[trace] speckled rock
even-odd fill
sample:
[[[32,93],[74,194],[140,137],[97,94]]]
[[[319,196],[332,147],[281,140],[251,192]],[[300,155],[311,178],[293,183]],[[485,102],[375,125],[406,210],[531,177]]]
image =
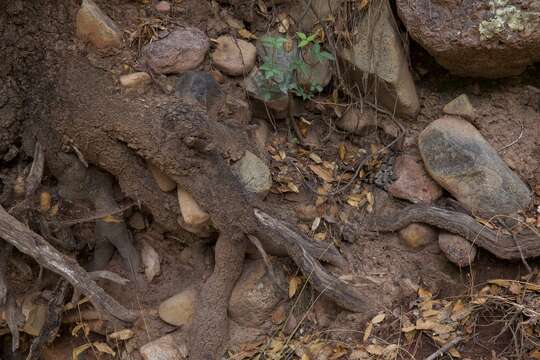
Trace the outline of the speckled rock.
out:
[[[251,327],[258,327],[271,318],[272,313],[284,298],[286,294],[277,288],[272,278],[268,273],[263,260],[255,260],[248,263],[244,266],[244,270],[240,278],[237,282],[232,292],[229,304],[229,312],[231,319],[241,325]],[[286,284],[285,277],[278,262],[273,266],[277,277]]]
[[[141,346],[140,352],[144,360],[183,360],[188,358],[188,350],[186,344],[175,334],[168,334],[158,339]]]
[[[487,218],[496,215],[510,215],[527,208],[532,203],[532,193],[525,184],[506,164],[475,127],[465,120],[453,117],[443,117],[433,122],[423,130],[419,137],[419,149],[426,168],[431,177],[456,198],[463,206],[476,215]]]
[[[268,192],[272,185],[272,180],[270,170],[266,164],[263,161],[250,151],[246,151],[243,157],[238,162],[233,165],[233,170],[237,175],[247,191],[257,193],[264,194]]]
[[[440,232],[438,241],[440,248],[445,255],[448,259],[450,261],[460,267],[465,267],[470,265],[474,260],[477,254],[477,250],[475,246],[461,236],[444,232]]]
[[[172,31],[168,36],[150,43],[143,48],[141,62],[145,63],[153,72],[160,74],[167,74],[182,73],[197,68],[203,61],[209,49],[209,41],[206,35],[200,30],[196,28],[187,27]]]

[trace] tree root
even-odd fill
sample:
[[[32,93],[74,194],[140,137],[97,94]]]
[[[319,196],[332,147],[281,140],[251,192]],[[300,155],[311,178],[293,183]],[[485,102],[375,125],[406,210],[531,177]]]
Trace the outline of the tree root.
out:
[[[190,360],[196,360],[219,359],[228,337],[228,325],[227,312],[230,296],[237,280],[241,275],[245,253],[246,243],[245,237],[240,231],[233,234],[220,234],[215,247],[215,267],[213,273],[203,286],[199,296],[199,304],[196,310],[190,335]]]
[[[479,223],[473,218],[466,214],[433,206],[421,205],[412,205],[389,216],[381,218],[377,218],[370,230],[384,232],[391,232],[399,230],[412,223],[425,223],[459,235],[463,237],[472,243],[490,252],[499,258],[510,260],[535,257],[540,256],[540,233],[532,231],[526,233],[514,236],[500,232],[497,232]]]
[[[21,252],[30,256],[42,266],[58,274],[66,279],[75,287],[79,289],[96,307],[103,308],[113,316],[123,321],[132,322],[136,319],[136,315],[127,309],[110,296],[100,287],[93,281],[85,270],[81,268],[77,262],[60,253],[54,248],[43,238],[30,230],[23,224],[6,212],[4,208],[0,206],[0,237],[15,247]]]
[[[366,298],[361,293],[336,277],[328,271],[320,264],[318,259],[335,262],[339,266],[344,266],[346,262],[331,243],[322,252],[319,247],[314,247],[315,242],[305,238],[301,235],[290,229],[288,225],[282,221],[274,218],[261,210],[255,208],[254,213],[256,217],[263,226],[274,233],[286,242],[289,255],[295,262],[305,276],[317,291],[323,292],[340,306],[348,310],[356,312],[363,312],[373,310],[368,308],[364,300]]]

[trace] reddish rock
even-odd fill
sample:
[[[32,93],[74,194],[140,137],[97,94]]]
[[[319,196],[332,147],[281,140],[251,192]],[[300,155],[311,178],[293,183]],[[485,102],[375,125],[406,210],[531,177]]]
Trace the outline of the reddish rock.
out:
[[[408,155],[403,155],[397,158],[394,168],[394,174],[396,179],[390,186],[388,190],[394,196],[399,198],[408,200],[414,203],[431,203],[442,196],[442,188],[434,181],[430,177],[424,168],[422,160],[414,156]]]
[[[207,37],[203,32],[196,28],[187,27],[187,28],[178,29],[170,33],[167,37],[153,42],[144,47],[142,61],[148,65],[154,72],[161,74],[167,74],[182,73],[196,68],[203,62],[209,47],[209,42]]]
[[[171,8],[171,4],[167,1],[160,1],[155,5],[155,9],[159,12],[163,13],[167,13],[170,12]]]

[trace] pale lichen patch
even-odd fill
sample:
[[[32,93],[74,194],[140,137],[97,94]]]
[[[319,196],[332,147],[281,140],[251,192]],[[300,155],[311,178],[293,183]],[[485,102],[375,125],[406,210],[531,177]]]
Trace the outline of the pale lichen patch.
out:
[[[487,40],[502,34],[506,30],[518,32],[524,31],[528,20],[529,14],[521,9],[509,3],[509,0],[490,0],[489,4],[493,15],[487,20],[482,21],[479,26],[479,31],[482,40]]]

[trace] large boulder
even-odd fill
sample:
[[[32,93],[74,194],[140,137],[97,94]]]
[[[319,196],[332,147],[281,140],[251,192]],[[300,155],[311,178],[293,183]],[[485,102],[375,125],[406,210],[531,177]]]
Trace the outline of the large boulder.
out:
[[[204,60],[209,48],[209,41],[206,35],[200,29],[187,27],[187,28],[178,29],[173,31],[165,37],[156,41],[150,43],[143,48],[142,63],[146,64],[154,72],[160,74],[176,74],[185,72],[197,68]]]
[[[360,89],[364,89],[367,75],[369,88],[365,90],[373,92],[378,98],[381,104],[391,111],[395,109],[397,114],[409,118],[415,118],[420,110],[419,101],[407,58],[399,32],[392,13],[384,1],[381,5],[371,5],[374,11],[368,11],[361,14],[355,29],[355,36],[351,47],[344,48],[340,55],[345,62],[350,65],[352,72],[347,77],[358,85]]]
[[[440,64],[456,75],[495,78],[520,74],[529,65],[540,60],[540,2],[536,0],[517,1],[513,0],[469,1],[448,0],[444,1],[422,0],[396,0],[398,13],[412,38],[425,48]]]
[[[511,170],[474,126],[465,120],[454,117],[443,117],[431,123],[419,136],[419,147],[426,169],[433,179],[449,192],[467,209],[477,215],[488,218],[495,215],[510,215],[527,208],[532,200],[531,192],[521,179]]]

